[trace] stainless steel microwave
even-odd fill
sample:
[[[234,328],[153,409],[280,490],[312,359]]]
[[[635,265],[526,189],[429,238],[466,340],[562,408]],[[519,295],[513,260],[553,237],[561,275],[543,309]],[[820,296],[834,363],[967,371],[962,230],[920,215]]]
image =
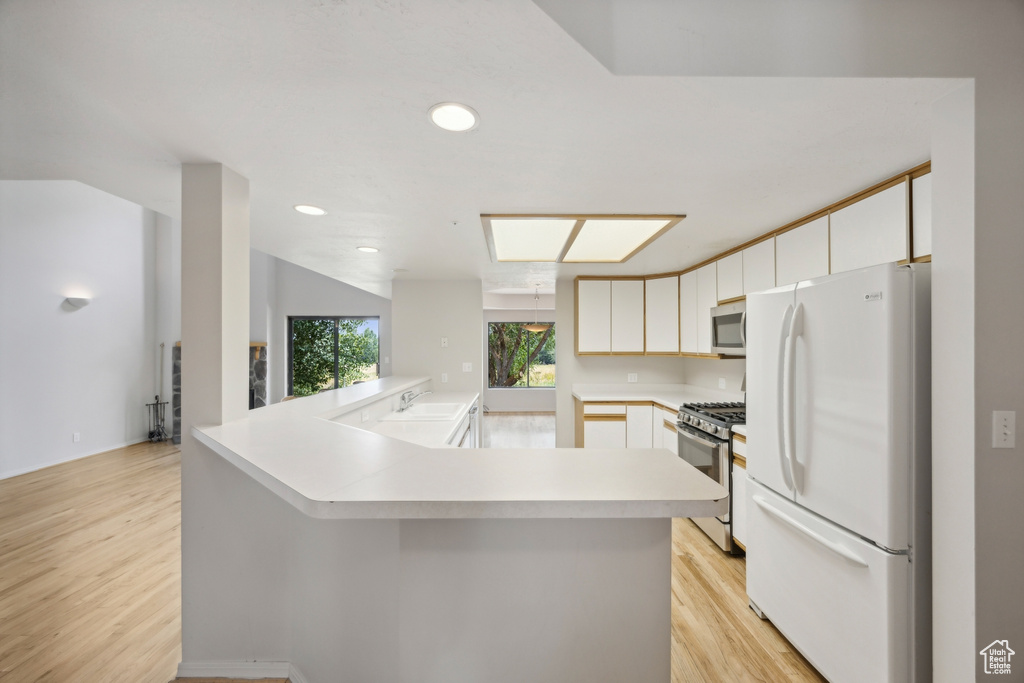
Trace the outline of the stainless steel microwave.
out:
[[[746,337],[745,332],[746,313],[744,300],[739,302],[722,305],[711,309],[712,353],[723,354],[737,356],[745,356]]]

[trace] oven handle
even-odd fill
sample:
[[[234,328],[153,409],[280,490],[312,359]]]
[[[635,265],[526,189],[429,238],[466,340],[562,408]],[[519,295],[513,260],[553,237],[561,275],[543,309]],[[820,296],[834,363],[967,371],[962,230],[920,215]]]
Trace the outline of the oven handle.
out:
[[[706,440],[694,434],[677,424],[676,427],[676,431],[680,434],[692,440],[702,444],[716,449],[721,446],[721,442],[712,441]]]

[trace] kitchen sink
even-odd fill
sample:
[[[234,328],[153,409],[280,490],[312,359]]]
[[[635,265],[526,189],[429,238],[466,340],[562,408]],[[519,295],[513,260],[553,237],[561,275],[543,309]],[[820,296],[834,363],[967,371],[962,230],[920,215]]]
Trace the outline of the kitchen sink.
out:
[[[466,410],[466,403],[424,403],[414,404],[400,412],[394,412],[382,417],[380,421],[442,421],[453,420]]]

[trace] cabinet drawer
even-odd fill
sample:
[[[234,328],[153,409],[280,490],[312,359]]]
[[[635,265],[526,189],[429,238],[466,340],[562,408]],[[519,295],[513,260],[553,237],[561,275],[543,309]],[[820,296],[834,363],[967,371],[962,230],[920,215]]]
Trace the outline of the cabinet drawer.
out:
[[[584,415],[620,415],[625,417],[626,413],[626,404],[585,403],[583,403],[583,409]]]
[[[733,454],[745,458],[747,453],[747,446],[746,439],[741,435],[735,434],[733,435],[732,448]]]

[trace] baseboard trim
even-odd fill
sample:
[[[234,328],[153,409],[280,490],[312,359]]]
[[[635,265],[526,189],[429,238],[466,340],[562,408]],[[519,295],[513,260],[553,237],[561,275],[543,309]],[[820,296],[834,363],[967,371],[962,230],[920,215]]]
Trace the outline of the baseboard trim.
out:
[[[289,679],[290,683],[309,683],[308,680],[294,664],[289,664]]]
[[[287,661],[271,661],[265,662],[182,662],[178,665],[177,678],[235,678],[245,679],[288,678],[294,683],[307,683],[305,678]]]
[[[83,454],[77,454],[64,458],[53,461],[37,464],[22,468],[5,472],[0,472],[0,480],[3,480],[35,472],[97,455],[99,455],[131,446],[147,442],[147,438],[142,438],[136,441],[129,441],[122,443],[105,446],[100,450]]]

